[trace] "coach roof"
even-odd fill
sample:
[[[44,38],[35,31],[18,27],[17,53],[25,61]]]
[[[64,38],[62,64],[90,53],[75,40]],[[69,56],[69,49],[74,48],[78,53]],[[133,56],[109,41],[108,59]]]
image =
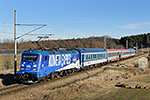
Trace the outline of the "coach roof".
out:
[[[78,50],[82,53],[95,52],[106,52],[106,50],[102,48],[75,48]]]

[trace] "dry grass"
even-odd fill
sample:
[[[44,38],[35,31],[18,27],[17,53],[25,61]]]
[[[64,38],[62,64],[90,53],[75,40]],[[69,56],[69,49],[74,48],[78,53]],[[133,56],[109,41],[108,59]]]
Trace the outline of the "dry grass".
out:
[[[96,75],[85,79],[80,77],[88,74],[84,74],[86,73],[79,75],[80,74],[77,75],[79,79],[75,81],[70,82],[70,83],[65,81],[65,79],[64,77],[64,81],[62,80],[61,79],[62,82],[54,82],[47,84],[43,86],[36,87],[25,91],[20,91],[22,92],[13,95],[7,96],[7,100],[8,99],[10,98],[13,100],[37,100],[99,100],[101,99],[114,100],[122,98],[122,97],[117,95],[121,95],[123,96],[122,92],[124,93],[124,88],[116,87],[115,86],[116,83],[119,82],[125,82],[129,81],[142,79],[144,77],[148,78],[150,70],[148,69],[134,69],[129,68],[125,69],[121,68],[114,68],[116,69],[110,68],[111,69],[108,68],[101,72]],[[51,88],[51,85],[56,84],[56,85],[61,83],[63,85],[55,87],[56,88]],[[70,80],[74,80],[74,79],[76,76],[72,77],[68,78],[70,79],[66,79],[67,81]],[[124,94],[129,97],[130,99],[134,98],[134,97],[128,94]],[[126,91],[131,93],[134,91],[132,91],[128,90]],[[135,95],[136,93],[136,92],[140,92],[139,90],[138,91],[134,92]],[[127,99],[125,96],[123,99]],[[147,83],[149,81],[148,79]],[[2,98],[5,99],[6,99],[6,98]]]
[[[9,68],[9,69],[13,69],[14,67],[14,55],[12,54],[0,54],[0,70],[6,70],[6,69],[5,65],[6,61],[10,61]],[[18,54],[17,57],[18,58],[17,61],[17,67],[18,69],[20,65],[21,55],[21,54]]]

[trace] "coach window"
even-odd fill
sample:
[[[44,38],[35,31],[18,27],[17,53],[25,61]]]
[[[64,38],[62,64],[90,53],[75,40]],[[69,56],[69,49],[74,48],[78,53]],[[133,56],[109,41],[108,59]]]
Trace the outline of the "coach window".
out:
[[[90,60],[90,56],[89,54],[89,58]]]
[[[86,60],[88,60],[88,55],[86,55]]]
[[[109,52],[107,56],[110,57],[110,53]]]
[[[101,54],[99,54],[99,58],[101,58]]]
[[[99,58],[99,54],[97,54],[97,58]]]
[[[128,53],[124,52],[124,56],[125,55]]]
[[[103,54],[103,57],[105,57],[105,54]]]
[[[99,54],[99,58],[101,58],[101,54]]]
[[[115,53],[113,53],[113,56],[115,56]]]
[[[97,54],[97,58],[101,58],[98,56],[101,54]]]
[[[100,58],[102,58],[103,54],[101,54]]]
[[[91,54],[91,59],[93,59],[92,56]]]
[[[93,54],[93,58],[96,59],[96,54]]]

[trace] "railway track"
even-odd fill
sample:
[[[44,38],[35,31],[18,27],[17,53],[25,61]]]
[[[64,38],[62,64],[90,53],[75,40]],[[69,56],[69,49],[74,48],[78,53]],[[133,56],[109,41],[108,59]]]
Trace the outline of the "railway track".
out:
[[[90,69],[83,71],[77,73],[71,74],[67,76],[60,77],[53,80],[50,80],[50,79],[44,82],[36,83],[38,84],[33,84],[29,85],[21,84],[16,85],[4,88],[1,88],[0,91],[0,96],[2,96],[18,92],[23,90],[28,89],[32,87],[40,86],[44,84],[50,83],[51,81],[51,83],[55,81],[61,81],[63,79],[77,75],[77,74],[90,72],[90,71],[100,69],[98,68],[94,68]],[[121,65],[128,62],[129,63],[131,61],[138,59],[146,55],[143,55],[141,56],[136,57],[132,58],[129,62],[128,60],[128,59],[124,61],[120,61],[120,63]],[[99,72],[100,72],[100,70],[90,75],[89,73],[88,73],[87,77],[84,78],[87,78],[93,76]],[[61,87],[63,85],[56,85],[58,86],[55,85],[50,88],[53,89],[57,87]],[[103,65],[106,66],[111,65],[109,64],[105,64],[107,65]],[[117,64],[117,62],[115,62],[112,64]],[[63,86],[66,85],[65,83]],[[101,70],[102,72],[102,69]]]
[[[32,87],[40,85],[41,85],[45,82],[39,82],[41,83],[27,85],[23,84],[20,84],[16,85],[3,88],[0,89],[0,96],[2,96],[15,93],[20,91],[25,90]],[[45,84],[48,82],[50,81],[46,81]]]
[[[56,88],[66,86],[67,84],[68,83],[63,84],[63,85],[58,83],[59,82],[63,80],[67,80],[67,79],[78,75],[84,73],[86,73],[87,76],[81,79],[85,79],[89,77],[93,76],[99,72],[100,71],[95,72],[94,70],[96,69],[94,68],[92,69],[91,69],[84,71],[79,72],[77,73],[67,75],[69,76],[58,77],[60,78],[55,78],[52,80],[48,79],[47,81],[43,82],[42,81],[39,83],[27,85],[23,84],[19,84],[14,86],[10,86],[5,88],[1,88],[0,91],[0,97],[3,96],[7,96],[7,95],[15,93],[29,89],[33,87],[36,87],[41,86],[46,84],[51,83],[51,85],[50,89],[52,90]],[[76,80],[72,82],[78,81]],[[89,73],[91,74],[88,73],[88,74],[87,73],[88,72],[91,72]],[[94,72],[94,73],[92,72],[93,70]],[[56,84],[57,82],[58,84]],[[101,70],[102,72],[102,69]]]
[[[10,86],[5,88],[1,88],[0,91],[0,96],[1,96],[13,93],[24,89],[28,87],[27,85],[21,84],[17,84],[19,85]]]

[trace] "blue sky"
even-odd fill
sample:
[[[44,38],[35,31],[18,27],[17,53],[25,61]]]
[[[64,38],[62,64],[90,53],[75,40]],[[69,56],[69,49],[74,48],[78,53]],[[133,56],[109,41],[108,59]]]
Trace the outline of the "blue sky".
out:
[[[7,38],[12,40],[14,37],[14,25],[13,27],[14,19],[14,10],[17,10],[17,24],[46,24],[47,26],[30,34],[50,34],[48,33],[55,34],[49,39],[55,39],[80,38],[94,36],[102,36],[106,35],[110,36],[114,38],[119,38],[125,36],[141,34],[150,32],[150,12],[149,14],[150,9],[149,4],[150,6],[150,0],[0,0],[0,39],[2,40]],[[37,26],[21,26],[23,27],[17,26],[17,37],[33,29],[37,28]],[[28,35],[21,38],[27,40],[36,40],[38,36],[31,35]]]

